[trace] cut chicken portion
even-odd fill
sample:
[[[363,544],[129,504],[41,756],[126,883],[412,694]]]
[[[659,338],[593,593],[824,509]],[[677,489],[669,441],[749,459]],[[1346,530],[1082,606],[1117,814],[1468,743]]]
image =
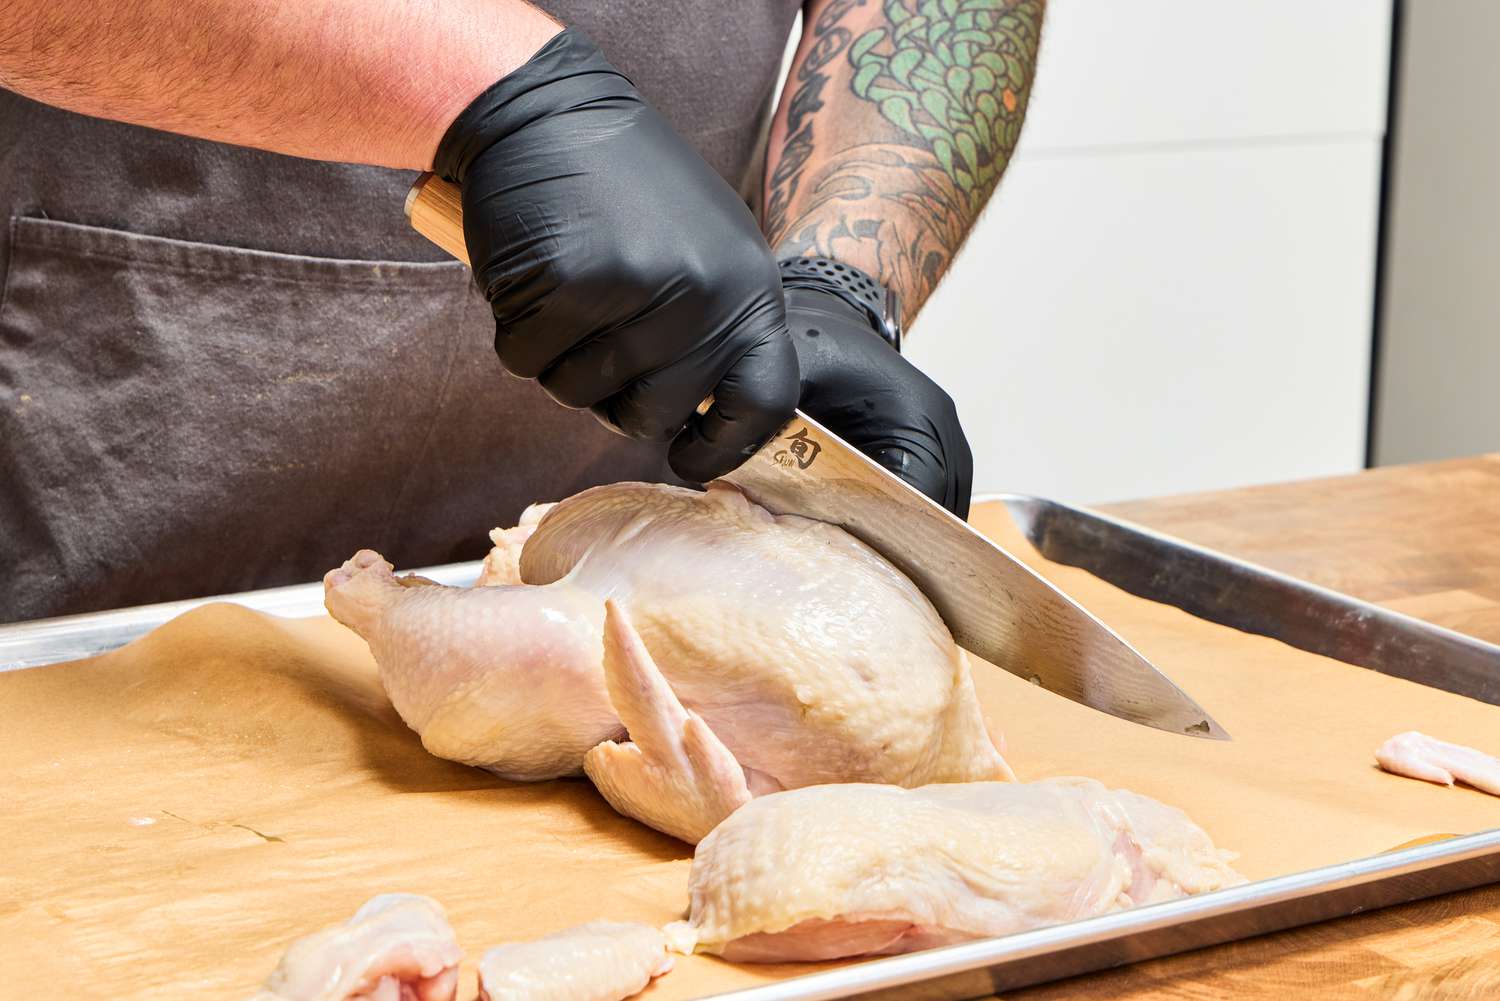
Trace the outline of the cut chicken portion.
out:
[[[595,921],[530,942],[505,944],[486,951],[479,964],[480,998],[484,1001],[618,1001],[642,991],[653,978],[669,972],[674,960],[667,952],[667,941],[661,929],[638,923]]]
[[[905,952],[1084,918],[1144,903],[1212,890],[1244,881],[1231,867],[1232,854],[1215,848],[1208,835],[1182,812],[1140,795],[1084,779],[1059,779],[1027,784],[979,783],[933,785],[911,790],[871,784],[826,785],[759,797],[732,814],[698,845],[691,872],[689,929],[699,948],[736,962],[805,961]]]
[[[519,779],[542,779],[579,771],[591,747],[623,735],[626,707],[613,705],[603,666],[604,601],[611,598],[629,611],[642,656],[620,662],[622,672],[651,680],[644,693],[662,727],[677,727],[677,753],[732,757],[752,793],[831,782],[878,782],[904,785],[1013,778],[982,718],[967,659],[927,599],[907,577],[841,529],[805,518],[772,515],[731,487],[714,484],[706,492],[627,482],[593,489],[551,506],[528,536],[525,526],[499,533],[487,577],[527,583],[459,590],[397,577],[379,555],[365,550],[324,579],[329,613],[368,640],[393,704],[431,752]],[[594,756],[596,774],[613,776],[617,799],[666,759],[660,745],[608,748]]]
[[[610,698],[627,730],[631,742],[622,745],[610,740],[591,750],[585,758],[585,772],[614,809],[673,836],[695,844],[725,817],[752,797],[742,767],[698,715],[684,709],[657,668],[625,613],[612,601],[607,601],[604,643],[604,665]]]
[[[368,901],[346,923],[330,927],[293,942],[263,988],[250,1001],[452,1001],[456,997],[461,951],[441,906],[429,898],[411,894],[383,894]]]
[[[1444,785],[1453,785],[1456,780],[1493,795],[1500,796],[1500,760],[1473,748],[1439,740],[1415,731],[1408,731],[1389,738],[1374,752],[1381,769],[1395,774]]]

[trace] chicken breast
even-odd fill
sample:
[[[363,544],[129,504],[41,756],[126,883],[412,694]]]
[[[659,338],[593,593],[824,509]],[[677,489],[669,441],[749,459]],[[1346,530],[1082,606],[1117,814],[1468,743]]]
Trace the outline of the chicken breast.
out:
[[[745,768],[773,777],[784,789],[836,781],[873,781],[904,785],[995,778],[1009,772],[985,729],[966,659],[928,599],[900,571],[842,529],[797,516],[774,516],[728,485],[714,484],[705,492],[631,482],[594,488],[558,504],[548,512],[522,551],[521,574],[531,584],[568,583],[626,607],[645,645],[684,705],[699,713]]]
[[[369,900],[347,921],[294,941],[264,986],[250,1001],[454,1001],[462,955],[442,907],[430,898],[412,894],[383,894]]]
[[[819,960],[905,952],[1084,918],[1140,904],[1213,890],[1244,881],[1231,867],[1232,854],[1216,848],[1207,834],[1180,811],[1135,793],[1107,788],[1090,779],[1059,779],[1028,784],[964,783],[908,789],[868,784],[826,785],[759,797],[732,814],[698,845],[691,872],[689,929],[699,949],[739,962]]]

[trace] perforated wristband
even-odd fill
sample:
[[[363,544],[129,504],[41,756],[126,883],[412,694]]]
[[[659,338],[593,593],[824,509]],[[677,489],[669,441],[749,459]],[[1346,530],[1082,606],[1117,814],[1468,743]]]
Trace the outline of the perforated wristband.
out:
[[[867,315],[875,332],[900,352],[902,337],[900,300],[896,292],[883,286],[864,271],[849,264],[820,257],[803,256],[783,259],[778,262],[784,288],[815,288],[834,294]]]

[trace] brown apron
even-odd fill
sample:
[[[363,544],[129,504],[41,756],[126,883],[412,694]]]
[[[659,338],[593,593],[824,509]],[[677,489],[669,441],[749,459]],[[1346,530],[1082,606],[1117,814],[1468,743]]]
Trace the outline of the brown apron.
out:
[[[364,545],[407,567],[474,558],[486,550],[486,529],[513,521],[523,506],[611,480],[668,478],[661,451],[609,434],[591,416],[555,406],[534,384],[506,376],[491,352],[493,322],[464,269],[408,230],[401,209],[412,174],[277,156],[74,115],[0,91],[0,269],[0,622],[313,580]],[[697,0],[555,0],[541,5],[586,31],[724,176],[749,197],[757,190],[770,101],[797,0],[705,4]]]

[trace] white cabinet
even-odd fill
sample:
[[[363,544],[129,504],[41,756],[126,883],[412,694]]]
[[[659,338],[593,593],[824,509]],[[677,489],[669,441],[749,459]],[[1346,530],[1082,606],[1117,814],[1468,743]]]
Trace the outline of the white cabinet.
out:
[[[1030,151],[1146,144],[1278,139],[1333,135],[1378,135],[1384,130],[1391,4],[1385,0],[1261,0],[1251,3],[1216,0],[1049,0],[1039,75],[1022,145]]]
[[[976,492],[1016,489],[1084,503],[1351,471],[1362,467],[1365,444],[1380,168],[1389,42],[1390,5],[1376,0],[1267,0],[1251,5],[1204,0],[1052,0],[1036,89],[1020,151],[983,220],[910,334],[908,354],[954,393],[976,450]]]
[[[1489,0],[1405,5],[1400,76],[1388,217],[1384,324],[1376,409],[1375,456],[1379,464],[1423,461],[1500,450],[1500,141],[1494,106],[1500,75],[1495,53],[1500,40],[1500,5]]]

